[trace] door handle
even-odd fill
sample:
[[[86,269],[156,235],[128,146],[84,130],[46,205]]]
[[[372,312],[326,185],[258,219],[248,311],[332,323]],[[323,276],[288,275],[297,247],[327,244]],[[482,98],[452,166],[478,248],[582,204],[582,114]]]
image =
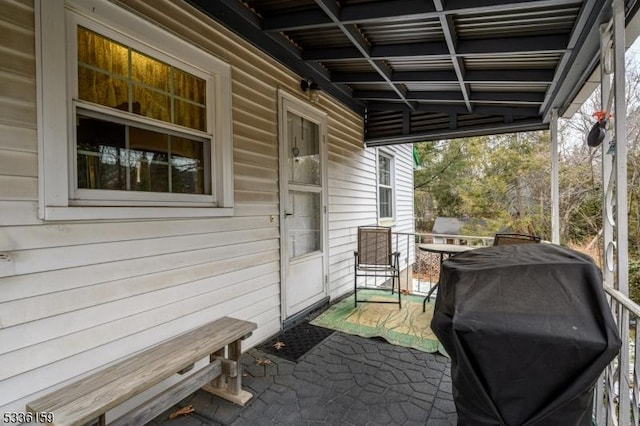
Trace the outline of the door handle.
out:
[[[292,216],[295,214],[291,213],[286,213],[285,211],[285,216]]]

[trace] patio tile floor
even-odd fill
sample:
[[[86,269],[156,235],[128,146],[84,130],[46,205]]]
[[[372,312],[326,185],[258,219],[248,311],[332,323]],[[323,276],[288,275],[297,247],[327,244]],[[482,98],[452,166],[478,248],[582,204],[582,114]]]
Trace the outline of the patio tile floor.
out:
[[[420,425],[438,426],[456,425],[457,421],[451,390],[450,364],[447,358],[439,354],[431,354],[389,344],[381,340],[364,338],[335,332],[296,363],[253,349],[246,352],[242,357],[244,368],[243,387],[255,395],[245,407],[238,406],[200,390],[156,418],[148,425],[179,426],[228,425],[238,426],[247,425]],[[169,414],[184,405],[192,405],[196,412],[173,420],[168,420]],[[257,359],[270,359],[271,365],[257,365]]]

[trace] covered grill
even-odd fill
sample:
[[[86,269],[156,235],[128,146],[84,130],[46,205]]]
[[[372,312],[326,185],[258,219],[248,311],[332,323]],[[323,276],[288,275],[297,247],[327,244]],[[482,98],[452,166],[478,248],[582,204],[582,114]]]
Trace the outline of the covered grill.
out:
[[[575,251],[551,244],[525,244],[484,248],[463,253],[443,262],[432,328],[451,357],[451,369],[454,397],[460,424],[477,426],[488,425],[586,425],[591,425],[594,384],[603,370],[618,353],[621,342],[603,291],[601,272],[589,257]]]

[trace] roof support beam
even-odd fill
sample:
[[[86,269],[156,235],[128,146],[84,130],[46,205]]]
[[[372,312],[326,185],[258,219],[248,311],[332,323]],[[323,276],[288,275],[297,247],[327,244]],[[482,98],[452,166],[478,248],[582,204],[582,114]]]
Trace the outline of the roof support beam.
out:
[[[354,100],[350,89],[344,86],[335,85],[330,81],[328,72],[318,64],[309,63],[302,60],[299,50],[290,41],[280,34],[267,34],[259,29],[260,22],[253,13],[248,10],[239,0],[220,0],[213,2],[206,0],[188,0],[193,6],[199,9],[209,16],[217,20],[247,40],[265,51],[269,52],[275,58],[302,76],[311,77],[324,91],[333,96],[355,111],[360,112],[364,111],[363,105]]]
[[[432,19],[452,14],[461,13],[469,14],[502,11],[514,11],[531,8],[542,8],[560,5],[576,5],[576,0],[536,0],[530,1],[522,0],[518,1],[502,0],[449,0],[442,11],[437,11],[432,3],[424,0],[396,0],[392,2],[385,2],[347,5],[340,10],[339,22],[346,24],[359,24],[371,22],[394,22],[421,19]],[[335,23],[319,12],[300,11],[264,18],[262,27],[265,31],[278,32],[335,27]]]
[[[487,124],[478,126],[464,128],[435,130],[428,132],[417,133],[405,136],[401,135],[377,138],[365,138],[365,144],[368,147],[383,146],[389,145],[412,143],[466,137],[481,136],[489,134],[498,134],[529,131],[542,130],[548,129],[548,124],[544,123],[537,119],[531,119],[531,120],[508,123],[496,123],[492,125]]]
[[[556,52],[563,53],[567,51],[568,35],[543,35],[541,36],[525,36],[514,38],[489,38],[481,40],[462,40],[458,41],[455,52],[451,53],[446,42],[405,43],[373,46],[367,56],[368,58],[381,60],[408,57],[416,59],[423,58],[435,59],[439,58],[446,59],[459,56],[484,55],[496,56],[501,55],[512,55],[533,53]],[[337,48],[308,49],[303,54],[303,60],[326,62],[331,61],[363,59],[363,55],[359,48],[344,47]]]
[[[573,99],[578,89],[573,94],[567,95],[568,87],[574,87],[573,81],[587,80],[585,79],[595,68],[597,60],[597,56],[592,52],[586,52],[585,49],[574,49],[576,45],[591,45],[593,50],[597,51],[599,45],[594,43],[584,43],[589,37],[595,37],[589,34],[589,30],[600,21],[600,23],[604,21],[606,17],[602,15],[604,0],[586,0],[583,5],[579,16],[567,44],[568,49],[563,56],[556,68],[556,74],[554,78],[554,82],[547,92],[547,97],[539,109],[544,121],[549,121],[551,112],[553,108],[558,108],[560,116],[568,105],[551,104],[551,99]],[[570,69],[575,66],[585,70],[584,75],[575,75],[572,77],[568,76]],[[556,81],[569,81],[562,88],[557,85]],[[589,65],[585,66],[584,61],[592,61]]]
[[[393,84],[390,79],[391,71],[386,64],[381,61],[373,59],[370,55],[370,47],[368,42],[353,24],[344,24],[339,21],[339,16],[340,12],[339,7],[335,1],[329,0],[315,0],[317,4],[341,30],[351,42],[362,56],[380,75],[390,86],[397,95],[397,97],[411,108],[413,107],[411,103],[406,100],[406,90],[401,86]]]
[[[466,70],[464,78],[464,82],[469,83],[506,83],[511,84],[515,82],[522,83],[541,83],[548,84],[552,82],[554,72],[551,70],[529,70],[516,69],[508,71],[498,70]],[[458,82],[455,72],[451,71],[399,71],[391,73],[390,80],[394,83],[420,83],[447,82],[454,83]],[[337,84],[380,83],[386,82],[379,73],[369,72],[356,72],[352,73],[344,72],[335,72],[331,74],[331,80]]]
[[[464,64],[460,58],[456,57],[456,50],[457,38],[452,17],[448,16],[440,15],[439,19],[448,49],[451,56],[451,61],[455,71],[462,96],[469,112],[473,110],[469,98],[469,89],[467,85],[464,81],[464,75],[465,71]],[[433,0],[436,10],[441,11],[443,10],[443,5],[441,0]]]
[[[516,117],[538,117],[538,108],[526,106],[520,107],[479,105],[474,108],[474,114],[489,115],[500,115]],[[415,111],[419,112],[449,114],[460,114],[461,117],[469,113],[464,105],[438,104],[426,104],[418,103],[415,107]],[[369,111],[410,111],[406,105],[401,103],[375,102],[370,102],[366,105]]]
[[[540,92],[474,92],[473,97],[469,98],[465,100],[462,94],[457,91],[408,91],[405,96],[405,99],[423,101],[455,101],[467,103],[467,101],[474,102],[527,102],[539,104],[544,101],[544,93]],[[383,90],[378,91],[374,90],[356,90],[353,94],[354,97],[360,99],[382,99],[393,100],[398,98],[393,91]]]

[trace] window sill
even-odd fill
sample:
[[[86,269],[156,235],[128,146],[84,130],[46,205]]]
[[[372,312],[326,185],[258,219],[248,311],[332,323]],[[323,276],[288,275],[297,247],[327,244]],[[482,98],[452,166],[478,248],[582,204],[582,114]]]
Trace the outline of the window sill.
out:
[[[378,221],[380,226],[395,226],[396,222],[395,219],[391,218],[384,218],[386,219],[381,219]]]
[[[228,217],[233,216],[235,210],[231,207],[221,208],[174,207],[46,207],[44,212],[46,221],[65,221],[88,220],[118,220],[143,219],[195,218],[202,217]]]

